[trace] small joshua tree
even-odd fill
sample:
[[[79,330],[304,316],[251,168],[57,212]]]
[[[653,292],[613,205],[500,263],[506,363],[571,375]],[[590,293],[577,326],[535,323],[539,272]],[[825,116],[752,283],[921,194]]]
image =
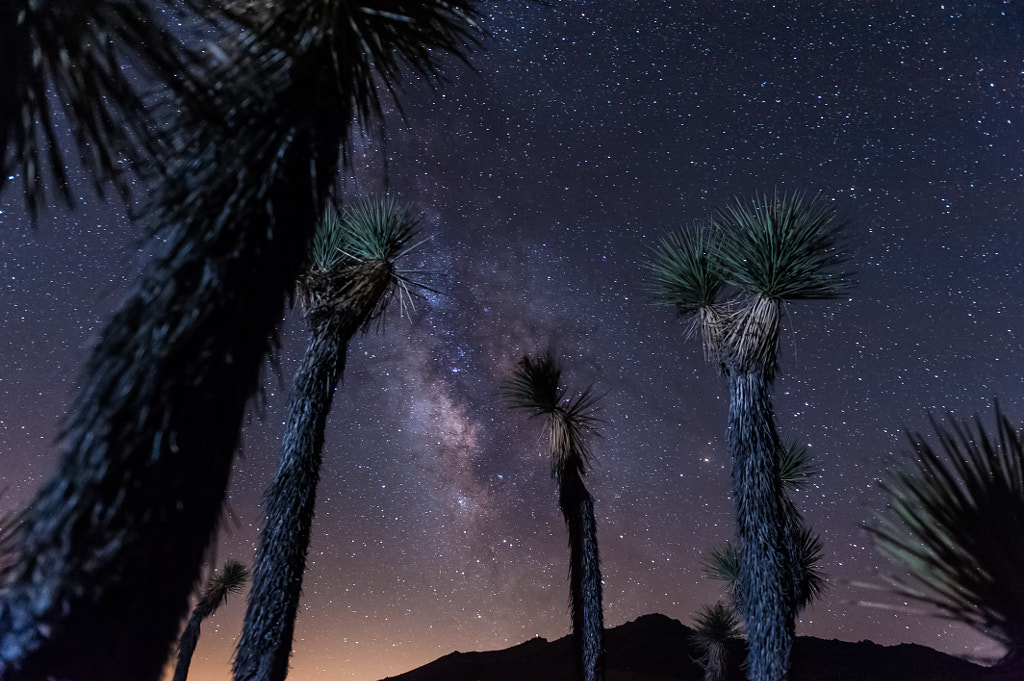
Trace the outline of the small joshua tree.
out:
[[[700,655],[697,662],[704,671],[704,681],[724,681],[727,675],[729,658],[729,647],[742,639],[739,620],[734,609],[729,605],[719,602],[712,606],[705,605],[697,615],[691,641]]]
[[[202,622],[211,615],[226,601],[229,594],[240,593],[248,579],[248,570],[238,561],[228,560],[220,572],[213,575],[208,580],[201,596],[193,610],[188,622],[179,639],[177,661],[172,681],[186,681],[190,665],[198,640]]]
[[[582,681],[600,681],[604,678],[603,621],[601,576],[593,498],[582,481],[591,455],[587,436],[595,426],[594,407],[597,399],[589,388],[573,398],[568,398],[566,389],[560,385],[561,369],[549,353],[534,359],[523,357],[511,378],[503,385],[503,392],[509,407],[545,418],[551,458],[551,472],[559,487],[559,503],[569,534],[570,556],[570,603],[572,614],[573,638],[578,664],[578,678]]]

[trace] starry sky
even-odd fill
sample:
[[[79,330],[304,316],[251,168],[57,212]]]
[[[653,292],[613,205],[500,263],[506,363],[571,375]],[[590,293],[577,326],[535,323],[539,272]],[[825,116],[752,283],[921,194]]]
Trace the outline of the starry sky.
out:
[[[589,487],[595,497],[609,627],[658,611],[689,624],[700,606],[722,598],[721,586],[702,573],[701,559],[733,534],[725,429],[727,388],[672,310],[653,304],[644,267],[657,238],[740,197],[776,189],[821,192],[845,220],[856,285],[842,300],[788,305],[775,399],[781,434],[808,443],[822,471],[796,500],[823,537],[830,592],[798,620],[798,634],[884,643],[916,642],[961,655],[991,656],[999,651],[978,635],[900,606],[877,587],[894,568],[877,555],[863,526],[884,502],[876,481],[901,460],[904,427],[926,430],[928,413],[989,416],[996,397],[1014,422],[1024,422],[1022,329],[1024,178],[1023,74],[1024,12],[1009,1],[753,1],[560,0],[549,5],[507,1],[484,7],[490,37],[472,59],[476,73],[453,63],[440,91],[413,80],[403,96],[404,118],[390,111],[385,140],[362,139],[338,186],[345,197],[387,190],[420,210],[426,243],[404,263],[433,288],[406,318],[393,309],[384,326],[354,341],[328,426],[323,474],[290,678],[372,681],[413,668],[449,652],[504,648],[538,635],[553,639],[569,633],[566,538],[539,423],[504,408],[497,389],[522,354],[557,348],[569,383],[605,394]],[[76,208],[52,207],[33,228],[12,188],[0,197],[0,510],[26,504],[54,467],[57,435],[89,347],[147,260],[144,226],[130,222],[125,205],[97,198],[82,179]],[[268,360],[263,393],[247,417],[213,565],[230,558],[251,562],[263,516],[261,496],[275,469],[288,387],[307,338],[300,312],[285,317],[277,370]],[[226,678],[245,600],[235,596],[205,624],[192,669],[196,681]]]

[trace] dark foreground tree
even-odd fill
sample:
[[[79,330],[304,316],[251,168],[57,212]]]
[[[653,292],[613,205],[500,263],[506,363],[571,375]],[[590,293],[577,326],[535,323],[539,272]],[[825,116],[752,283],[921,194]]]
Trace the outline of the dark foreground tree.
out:
[[[401,297],[407,283],[395,269],[395,261],[415,245],[409,242],[418,219],[409,209],[389,199],[363,201],[346,210],[341,218],[329,207],[315,234],[311,250],[311,267],[299,280],[298,293],[310,331],[308,346],[296,374],[289,402],[279,468],[265,498],[266,520],[261,533],[245,619],[234,662],[235,681],[283,681],[287,676],[295,623],[309,543],[322,458],[325,426],[337,385],[343,374],[348,344],[353,335],[379,316],[397,291]]]
[[[179,639],[177,661],[172,681],[186,681],[192,658],[199,639],[202,622],[211,615],[226,601],[229,594],[241,592],[248,578],[248,571],[240,562],[231,560],[225,563],[221,572],[210,577]]]
[[[582,480],[591,455],[587,437],[595,425],[594,408],[597,399],[589,388],[573,398],[566,398],[566,389],[560,386],[561,370],[553,356],[547,354],[533,359],[524,356],[510,379],[503,386],[503,393],[509,406],[546,419],[552,474],[559,487],[559,504],[568,529],[570,552],[570,605],[572,614],[573,636],[579,678],[583,681],[599,681],[604,678],[604,665],[602,592],[596,524],[593,499]]]
[[[55,184],[68,204],[72,197],[62,145],[61,118],[66,116],[86,168],[94,175],[96,187],[101,191],[104,180],[114,180],[122,194],[128,194],[124,161],[144,161],[146,151],[154,151],[153,122],[143,98],[131,81],[143,74],[127,69],[143,67],[147,77],[188,97],[200,86],[190,78],[196,74],[194,57],[178,47],[181,43],[162,28],[152,4],[142,0],[6,0],[0,4],[0,106],[1,190],[9,178],[20,175],[28,212],[35,216],[47,180]]]
[[[704,671],[704,681],[725,681],[728,671],[730,646],[742,639],[740,625],[734,609],[729,605],[717,603],[712,606],[704,606],[698,614],[690,640],[699,655],[697,662]]]
[[[888,508],[872,529],[880,549],[906,571],[893,581],[893,589],[901,596],[932,607],[939,616],[963,623],[1003,645],[1007,653],[998,665],[1009,672],[1013,678],[1024,678],[1024,580],[1020,579],[1024,556],[1024,438],[997,407],[995,430],[987,430],[979,417],[963,423],[951,419],[947,427],[932,421],[934,446],[921,433],[908,434],[911,446],[905,467],[880,483],[889,498]]]
[[[781,447],[774,417],[770,390],[778,370],[778,351],[783,305],[786,300],[828,299],[837,296],[849,283],[837,268],[843,262],[837,247],[839,225],[830,205],[796,194],[759,197],[749,204],[738,202],[717,214],[710,224],[699,224],[664,239],[656,248],[651,266],[655,295],[685,315],[693,315],[705,344],[705,356],[718,364],[729,385],[728,443],[732,462],[732,489],[735,504],[740,572],[736,600],[746,623],[748,645],[748,673],[751,681],[778,681],[787,675],[794,631],[799,533],[787,519],[777,454]]]
[[[308,242],[336,176],[340,150],[349,138],[351,121],[373,119],[379,111],[378,87],[393,88],[410,70],[432,79],[444,57],[463,54],[472,39],[475,3],[470,0],[295,0],[280,5],[232,45],[231,59],[217,75],[217,88],[202,111],[182,106],[180,116],[168,124],[174,156],[155,192],[153,218],[160,227],[163,247],[100,336],[86,368],[62,436],[60,461],[52,479],[42,487],[17,532],[17,558],[0,587],[0,679],[7,681],[158,680],[178,630],[218,521],[246,403],[257,387],[263,360],[306,256]]]

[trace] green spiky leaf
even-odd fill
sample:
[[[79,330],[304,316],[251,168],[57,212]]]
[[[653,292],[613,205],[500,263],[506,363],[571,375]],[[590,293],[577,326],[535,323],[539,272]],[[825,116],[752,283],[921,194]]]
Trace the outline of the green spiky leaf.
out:
[[[524,355],[510,377],[501,386],[502,395],[510,408],[529,412],[531,416],[549,415],[555,412],[565,393],[564,388],[560,387],[561,369],[557,361],[549,353],[533,358]]]
[[[933,419],[936,447],[919,434],[908,434],[911,445],[909,465],[880,483],[889,498],[889,509],[871,529],[882,552],[904,568],[905,573],[893,579],[893,589],[904,597],[931,606],[939,616],[964,623],[1006,646],[1011,653],[1024,651],[1024,582],[1020,578],[1020,567],[1024,562],[1024,441],[997,406],[995,432],[990,434],[976,415],[973,422],[952,422],[951,426],[941,426]]]
[[[226,601],[228,594],[238,593],[244,588],[249,576],[248,569],[237,560],[230,560],[225,563],[220,572],[211,576],[205,586],[201,600],[211,611],[215,610]]]
[[[719,213],[714,221],[722,230],[721,264],[728,282],[751,295],[780,300],[830,299],[840,295],[850,284],[848,275],[841,270],[845,259],[840,238],[842,226],[831,206],[818,197],[809,198],[800,193],[757,196],[751,203],[737,201]]]
[[[738,580],[740,572],[740,558],[737,548],[727,543],[712,550],[708,557],[703,564],[706,573],[714,579],[725,582],[732,590]]]
[[[796,587],[796,602],[798,609],[802,610],[810,604],[820,600],[828,590],[828,580],[826,575],[820,567],[820,563],[824,553],[824,546],[819,536],[809,526],[803,525],[799,529],[797,563],[799,571],[799,578]]]
[[[321,315],[347,314],[364,326],[379,318],[396,294],[399,298],[403,309],[412,303],[412,289],[423,285],[406,278],[396,267],[396,262],[420,244],[412,242],[419,219],[409,207],[390,198],[371,198],[361,200],[348,207],[340,216],[331,205],[326,208],[311,242],[309,256],[310,266],[299,282],[299,296],[308,314]]]
[[[571,468],[583,473],[591,455],[588,437],[593,432],[598,419],[595,415],[598,398],[590,386],[570,399],[566,397],[567,390],[560,385],[561,369],[557,361],[549,352],[534,358],[525,355],[518,364],[511,377],[501,384],[501,392],[509,408],[528,412],[531,417],[547,416],[547,430],[553,477],[560,478]]]
[[[683,230],[671,233],[664,237],[655,248],[648,267],[651,279],[650,289],[656,299],[673,306],[682,314],[690,314],[714,305],[724,284],[721,268],[718,262],[718,251],[719,241],[716,231],[703,224],[695,224]]]
[[[808,447],[794,440],[782,445],[779,454],[779,473],[782,484],[788,490],[795,490],[805,483],[819,471],[813,462]]]
[[[359,262],[372,261],[394,261],[410,247],[419,219],[408,206],[388,197],[363,199],[348,207],[340,215],[330,204],[325,210],[312,242],[310,250],[311,266],[316,269],[327,271]]]

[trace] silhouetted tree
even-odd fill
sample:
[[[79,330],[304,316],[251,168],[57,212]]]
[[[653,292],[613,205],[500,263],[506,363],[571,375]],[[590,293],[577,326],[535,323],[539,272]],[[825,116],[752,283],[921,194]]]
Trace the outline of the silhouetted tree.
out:
[[[906,570],[891,585],[900,596],[931,606],[939,616],[965,624],[1005,646],[1006,654],[997,666],[1024,678],[1024,581],[1020,577],[1024,558],[1024,438],[997,406],[995,432],[986,429],[977,415],[973,423],[953,421],[945,427],[932,420],[935,447],[920,433],[907,433],[911,447],[904,466],[880,482],[888,497],[887,512],[881,513],[877,526],[871,527],[881,551]]]
[[[242,634],[239,640],[234,663],[235,681],[283,681],[287,676],[297,610],[300,597],[321,466],[325,424],[337,385],[343,374],[348,344],[353,335],[383,313],[396,288],[401,296],[407,281],[395,270],[395,261],[415,245],[410,242],[418,218],[407,208],[389,199],[359,201],[340,217],[329,207],[313,239],[310,269],[299,279],[298,292],[311,333],[306,351],[296,374],[289,402],[279,468],[265,498],[266,518],[260,538]]]
[[[198,94],[203,86],[192,78],[197,75],[195,56],[180,47],[181,42],[164,30],[152,3],[141,0],[8,0],[0,4],[0,110],[0,144],[3,148],[0,189],[14,176],[20,175],[27,209],[35,217],[48,179],[56,184],[67,204],[72,202],[61,130],[61,116],[67,116],[85,168],[93,173],[97,189],[111,179],[125,196],[129,187],[123,173],[135,162],[152,160],[147,155],[155,150],[154,118],[124,67],[142,67],[147,77],[187,98]],[[53,103],[63,105],[54,112]]]
[[[201,623],[216,611],[226,600],[229,593],[240,593],[248,578],[248,571],[240,562],[231,560],[225,563],[220,573],[211,575],[179,639],[177,661],[172,681],[186,681],[190,665],[199,638]]]
[[[722,603],[717,603],[712,606],[704,606],[698,614],[690,640],[701,656],[696,660],[704,671],[704,681],[726,681],[729,658],[729,647],[742,639],[739,622],[733,607]]]
[[[832,209],[823,202],[798,195],[776,195],[757,198],[748,205],[738,201],[717,214],[713,220],[670,235],[657,246],[651,265],[654,294],[684,315],[692,315],[704,341],[706,357],[717,363],[729,382],[728,444],[732,460],[732,489],[735,503],[740,571],[736,599],[746,622],[748,646],[748,672],[752,681],[777,681],[787,675],[797,601],[793,586],[800,576],[796,558],[800,533],[786,519],[777,454],[781,446],[774,419],[770,389],[778,369],[778,347],[783,303],[788,300],[825,299],[837,296],[849,282],[837,269],[842,260],[837,247],[838,225]]]
[[[561,369],[549,353],[534,359],[524,356],[512,376],[503,386],[503,393],[509,406],[545,418],[551,459],[551,470],[559,488],[559,504],[568,529],[570,552],[570,598],[574,645],[578,667],[578,677],[584,681],[599,681],[604,678],[603,619],[601,579],[596,524],[593,499],[582,480],[591,455],[586,436],[593,430],[596,398],[589,387],[574,398],[566,398],[566,388],[560,387]]]
[[[52,479],[41,488],[17,533],[17,560],[5,576],[0,594],[0,677],[6,681],[157,680],[173,643],[218,520],[246,403],[257,387],[263,360],[306,255],[306,247],[336,176],[341,148],[349,141],[352,122],[379,119],[381,87],[391,91],[410,70],[432,80],[447,55],[462,56],[473,39],[475,15],[473,0],[295,0],[280,4],[231,44],[230,61],[218,67],[201,108],[184,103],[166,127],[169,160],[154,194],[152,217],[159,227],[162,248],[102,333],[88,363],[61,439],[62,456]]]

